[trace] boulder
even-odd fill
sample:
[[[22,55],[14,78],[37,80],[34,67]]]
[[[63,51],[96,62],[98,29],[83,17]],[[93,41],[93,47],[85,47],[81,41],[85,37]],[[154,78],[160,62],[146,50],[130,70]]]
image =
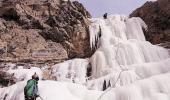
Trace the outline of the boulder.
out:
[[[7,73],[8,72],[2,71],[0,69],[0,87],[5,87],[15,84],[17,81],[15,77],[11,74]]]

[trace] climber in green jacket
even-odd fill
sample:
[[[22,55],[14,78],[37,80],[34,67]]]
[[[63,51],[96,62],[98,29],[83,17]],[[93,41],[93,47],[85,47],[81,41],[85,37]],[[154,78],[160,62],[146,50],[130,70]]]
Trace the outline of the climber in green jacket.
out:
[[[37,74],[36,73],[31,77],[33,78],[29,80],[28,79],[27,84],[24,88],[24,90],[25,100],[36,100],[37,97],[39,97],[38,92],[38,84],[37,86],[39,78]]]

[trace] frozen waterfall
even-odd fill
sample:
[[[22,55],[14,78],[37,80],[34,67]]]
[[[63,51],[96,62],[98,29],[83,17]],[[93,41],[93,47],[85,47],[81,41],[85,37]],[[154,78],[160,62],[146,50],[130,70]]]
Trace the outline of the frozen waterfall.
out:
[[[169,54],[167,50],[163,48],[152,44],[145,40],[143,30],[147,30],[147,26],[141,18],[128,18],[124,16],[119,15],[115,15],[115,16],[112,15],[108,17],[108,19],[97,18],[91,19],[92,23],[90,27],[90,37],[91,47],[93,48],[97,48],[97,49],[94,55],[92,56],[90,61],[92,65],[92,77],[97,78],[107,74],[111,72],[111,71],[116,72],[117,72],[124,69],[129,69],[131,65],[138,64],[148,63],[161,61],[166,59],[169,58]]]
[[[85,59],[78,59],[80,58],[73,59],[48,67],[37,68],[33,67],[30,69],[17,68],[17,69],[10,68],[7,72],[12,74],[20,81],[13,85],[12,86],[0,88],[0,100],[24,100],[24,95],[23,90],[26,83],[26,80],[30,79],[32,74],[36,72],[40,77],[40,79],[43,79],[43,72],[44,68],[50,69],[49,73],[48,73],[53,80],[40,80],[38,85],[39,89],[39,93],[43,100],[170,100],[170,55],[167,49],[163,48],[158,45],[154,45],[147,41],[146,41],[143,30],[147,30],[147,26],[144,21],[140,18],[129,18],[125,16],[119,15],[111,15],[106,19],[100,18],[96,18],[90,19],[91,23],[89,27],[90,33],[90,44],[91,48],[96,50],[92,57]],[[37,100],[41,100],[39,97]]]

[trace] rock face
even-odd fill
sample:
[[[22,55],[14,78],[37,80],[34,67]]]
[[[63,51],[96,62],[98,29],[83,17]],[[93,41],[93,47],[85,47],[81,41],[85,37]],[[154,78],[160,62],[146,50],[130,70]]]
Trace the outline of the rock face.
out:
[[[17,60],[21,59],[32,60],[47,60],[58,59],[56,60],[67,59],[77,57],[87,57],[91,56],[92,52],[89,45],[88,18],[90,18],[90,15],[83,6],[83,5],[76,1],[72,2],[68,1],[54,0],[4,0],[0,2],[0,58],[3,59]]]
[[[148,30],[145,34],[147,40],[155,44],[167,42],[170,42],[170,0],[158,0],[154,2],[150,1],[147,2],[141,7],[136,10],[131,14],[130,13],[130,17],[140,17],[145,21],[148,26]]]
[[[9,71],[9,66],[5,64],[1,64],[0,62],[0,88],[3,87],[9,86],[14,84],[18,81],[17,80],[14,76],[14,75],[7,72],[8,69]]]
[[[4,71],[0,71],[0,87],[9,86],[16,83],[17,82],[16,79],[17,78],[15,78],[10,74]]]

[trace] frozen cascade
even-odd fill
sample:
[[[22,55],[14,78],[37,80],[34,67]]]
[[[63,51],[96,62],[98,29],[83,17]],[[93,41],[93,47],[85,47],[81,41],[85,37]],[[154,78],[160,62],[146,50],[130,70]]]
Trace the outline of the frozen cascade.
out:
[[[88,59],[72,59],[74,60],[69,60],[59,64],[57,64],[51,67],[52,73],[51,73],[53,77],[54,78],[58,81],[64,81],[77,83],[81,83],[81,84],[86,82],[86,72],[87,72],[86,70],[88,66],[89,62]]]
[[[129,71],[123,71],[122,73],[127,78],[125,79],[119,80],[123,82],[122,86],[125,83],[133,82],[139,79],[138,74],[136,70],[129,70],[127,69],[130,69],[133,64],[136,68],[141,65],[147,63],[152,65],[150,65],[151,67],[154,62],[160,62],[163,60],[168,59],[170,62],[168,50],[156,45],[152,45],[152,44],[145,40],[145,36],[144,35],[143,30],[147,30],[147,27],[145,23],[142,19],[137,17],[131,18],[125,17],[127,16],[117,15],[112,15],[107,17],[109,18],[107,19],[97,18],[91,19],[92,23],[90,26],[90,39],[91,47],[93,48],[97,48],[96,52],[94,54],[91,58],[90,61],[92,68],[92,79],[94,79],[98,78],[97,81],[93,81],[89,82],[90,86],[93,86],[93,88],[96,88],[96,85],[100,91],[102,86],[101,83],[105,82],[103,81],[111,81],[112,85],[116,81],[115,77],[113,73],[118,73],[125,69]],[[163,63],[159,63],[161,67],[166,65]],[[109,80],[108,75],[112,76]],[[163,71],[159,74],[164,73]],[[100,80],[100,77],[104,77],[102,78]],[[100,84],[100,86],[97,85],[98,84]]]
[[[8,87],[0,88],[0,100],[24,100],[23,90],[27,80],[36,72],[40,76],[40,80],[38,85],[39,89],[39,93],[43,100],[57,100],[55,99],[64,100],[170,100],[170,56],[167,49],[165,49],[157,45],[153,45],[147,41],[146,41],[143,33],[143,29],[147,30],[146,24],[139,18],[129,18],[125,16],[119,15],[110,15],[107,19],[97,18],[91,19],[92,22],[89,28],[90,30],[90,45],[92,49],[96,49],[96,51],[90,59],[74,59],[63,62],[50,67],[51,72],[50,74],[55,81],[46,80],[42,80],[43,69],[33,67],[30,69],[25,69],[21,67],[16,68],[12,67],[6,72],[13,74],[20,82]],[[87,76],[87,68],[92,68],[91,73],[91,77]],[[106,91],[100,91],[106,89]],[[41,100],[39,97],[37,100]]]
[[[143,20],[140,18],[135,17],[131,18],[127,20],[126,19],[125,25],[126,23],[126,27],[127,31],[126,29],[128,39],[135,39],[145,41],[145,36],[144,36],[142,28],[146,30],[147,30],[147,26]]]
[[[114,87],[120,86],[124,84],[121,83],[131,84],[129,83],[134,82],[138,79],[144,79],[152,76],[157,75],[164,73],[166,73],[170,71],[170,58],[168,59],[166,59],[162,61],[149,63],[137,64],[132,65],[128,66],[129,68],[129,70],[124,70],[126,71],[122,74],[120,74],[121,71],[116,71],[107,75],[101,77],[93,80],[88,81],[88,85],[89,89],[102,90],[103,90],[103,83],[105,79],[106,82],[108,86],[110,80],[111,84],[111,86]],[[115,82],[119,76],[119,73],[120,75],[120,77],[117,82]]]

